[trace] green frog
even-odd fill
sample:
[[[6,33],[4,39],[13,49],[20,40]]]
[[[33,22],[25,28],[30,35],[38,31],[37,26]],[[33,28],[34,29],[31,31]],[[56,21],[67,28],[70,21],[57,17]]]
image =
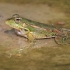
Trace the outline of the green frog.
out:
[[[31,42],[38,39],[45,39],[54,38],[55,42],[59,44],[63,43],[68,37],[68,33],[67,35],[68,30],[61,28],[63,29],[58,28],[54,26],[42,23],[30,20],[31,19],[24,18],[18,15],[19,14],[15,14],[12,16],[13,17],[6,20],[6,24],[13,28],[14,28],[16,34],[20,36],[22,36],[26,38]]]

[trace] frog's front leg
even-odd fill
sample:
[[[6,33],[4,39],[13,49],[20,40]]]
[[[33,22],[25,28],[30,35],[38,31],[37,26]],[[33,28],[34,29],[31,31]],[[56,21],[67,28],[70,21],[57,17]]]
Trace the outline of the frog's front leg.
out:
[[[28,28],[24,28],[20,30],[15,30],[17,34],[17,35],[26,37],[29,42],[34,42],[35,38],[33,31],[32,33]]]
[[[34,42],[35,41],[35,37],[33,33],[34,32],[28,32],[26,33],[28,41],[30,42]]]

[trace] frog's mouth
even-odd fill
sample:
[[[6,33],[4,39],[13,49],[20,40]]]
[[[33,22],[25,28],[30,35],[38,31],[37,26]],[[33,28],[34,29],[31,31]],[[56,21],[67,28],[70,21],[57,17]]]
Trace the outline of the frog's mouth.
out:
[[[9,26],[13,28],[16,27],[13,21],[7,20],[4,22]]]
[[[20,24],[16,24],[19,23],[14,21],[15,20],[6,20],[6,22],[5,23],[9,26],[15,29],[20,30],[22,28],[24,27]]]

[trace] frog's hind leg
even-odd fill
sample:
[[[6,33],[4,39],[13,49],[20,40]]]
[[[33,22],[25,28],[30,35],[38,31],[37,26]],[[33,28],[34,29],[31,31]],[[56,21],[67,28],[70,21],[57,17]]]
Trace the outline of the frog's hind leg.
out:
[[[55,36],[54,40],[55,40],[56,43],[60,45],[65,44],[66,44],[67,37],[65,36]]]
[[[55,42],[55,43],[60,44],[61,44],[61,37],[59,36],[57,36],[54,38]]]

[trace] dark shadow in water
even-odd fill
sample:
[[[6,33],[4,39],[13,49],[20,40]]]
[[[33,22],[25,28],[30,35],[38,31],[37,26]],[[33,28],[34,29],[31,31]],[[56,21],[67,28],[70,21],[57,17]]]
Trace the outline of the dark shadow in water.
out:
[[[55,67],[67,66],[70,66],[70,63],[66,63],[68,64],[56,64]]]
[[[14,28],[10,29],[12,30],[7,30],[3,32],[10,35],[13,35],[21,37],[25,38],[27,38],[21,35],[19,35],[16,33]]]
[[[14,29],[10,29],[12,30],[8,30],[4,31],[4,33],[9,34],[16,34]]]

